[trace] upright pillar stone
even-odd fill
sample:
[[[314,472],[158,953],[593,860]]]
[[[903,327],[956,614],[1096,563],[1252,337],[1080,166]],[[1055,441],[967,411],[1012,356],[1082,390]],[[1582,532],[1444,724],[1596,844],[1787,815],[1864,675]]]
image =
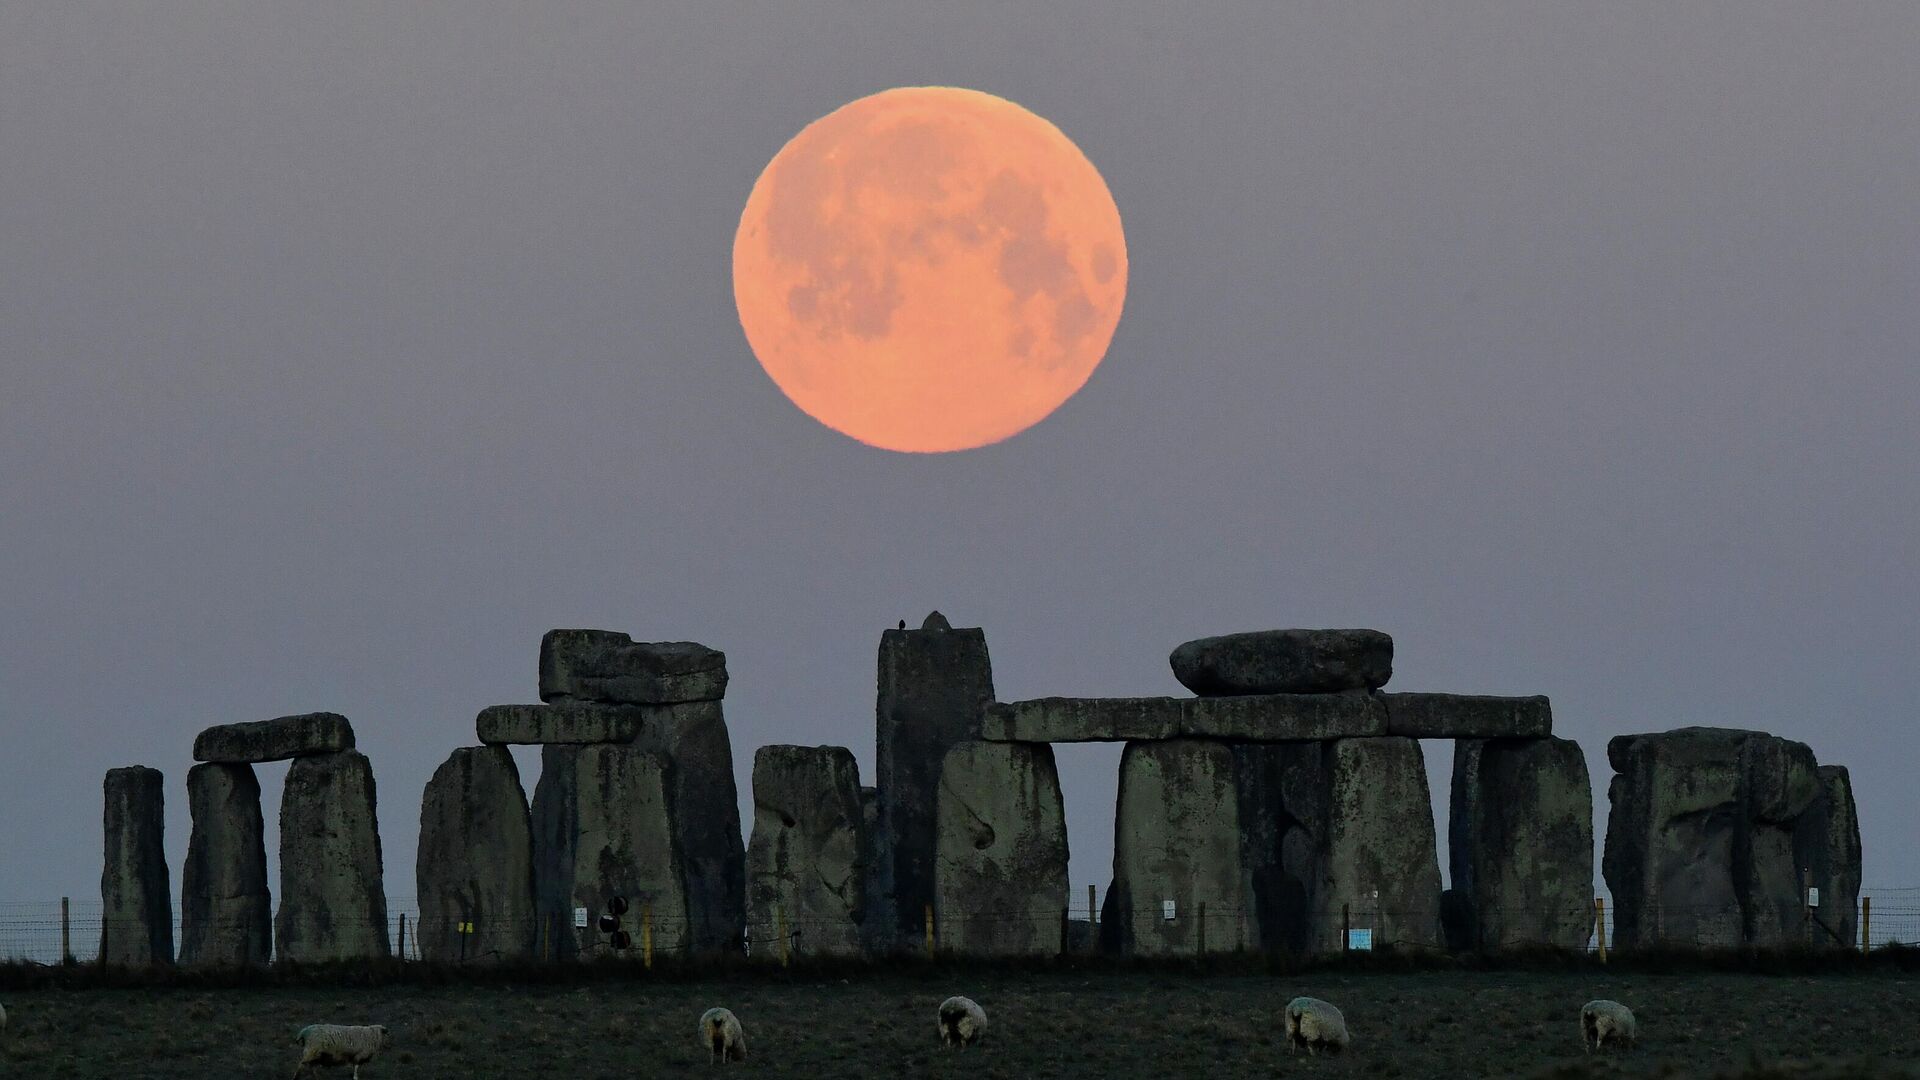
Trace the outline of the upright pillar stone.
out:
[[[789,934],[788,955],[806,957],[849,957],[862,955],[863,924],[866,920],[868,846],[857,763],[846,747],[774,745],[761,747],[755,752],[753,775],[754,816],[752,837],[748,847],[748,923],[753,955],[769,958],[781,957],[780,934]]]
[[[264,827],[258,779],[250,764],[202,763],[189,770],[187,783],[192,829],[183,873],[180,960],[182,966],[235,967],[266,965],[272,958],[272,910],[264,843]]]
[[[1310,806],[1305,794],[1295,799],[1294,814],[1311,826],[1290,837],[1282,854],[1307,891],[1306,931],[1313,949],[1339,949],[1344,910],[1354,929],[1371,929],[1375,946],[1431,947],[1440,945],[1440,880],[1432,805],[1419,741],[1401,737],[1339,739],[1323,744]]]
[[[1242,858],[1249,877],[1249,904],[1260,947],[1270,953],[1307,954],[1316,948],[1306,923],[1307,895],[1303,876],[1311,862],[1306,856],[1286,857],[1289,850],[1307,851],[1313,823],[1299,816],[1325,801],[1318,788],[1320,773],[1320,743],[1232,743],[1242,842]]]
[[[644,718],[635,746],[659,752],[670,765],[668,779],[675,845],[681,854],[690,938],[688,948],[697,953],[741,955],[746,918],[746,864],[730,739],[721,700],[642,706]]]
[[[426,785],[423,794],[416,864],[416,885],[420,912],[416,930],[421,958],[426,961],[492,963],[525,960],[533,955],[535,936],[531,824],[529,807],[512,754],[503,746],[457,748]]]
[[[386,958],[390,951],[374,778],[368,758],[356,750],[297,757],[286,775],[280,818],[280,904],[274,930],[278,959],[302,963]]]
[[[1050,744],[969,742],[954,747],[945,757],[938,785],[934,908],[939,946],[958,955],[1050,957],[1061,953],[1064,915],[1069,902],[1068,849],[1062,794]]]
[[[1206,906],[1205,952],[1216,953],[1259,947],[1257,928],[1249,907],[1250,881],[1245,861],[1233,751],[1224,743],[1194,740],[1128,742],[1122,756],[1115,828],[1114,877],[1102,912],[1101,941],[1108,951],[1141,956],[1192,956],[1201,953],[1200,912]]]
[[[954,628],[936,611],[916,630],[885,630],[879,650],[876,716],[880,842],[879,885],[888,910],[882,916],[893,929],[894,947],[919,941],[923,932],[923,908],[934,900],[934,868],[937,833],[936,806],[940,766],[948,751],[958,744],[980,739],[983,709],[994,700],[991,664],[981,628]]]
[[[104,865],[101,884],[103,906],[100,957],[102,964],[133,967],[164,966],[174,963],[170,879],[164,851],[164,780],[162,772],[141,765],[108,770],[104,779]]]
[[[1450,804],[1449,853],[1457,925],[1447,936],[1457,947],[1486,951],[1534,944],[1583,951],[1592,933],[1593,857],[1592,794],[1584,753],[1572,739],[1538,739],[1464,739],[1456,742]]]
[[[1819,902],[1814,910],[1816,944],[1848,948],[1859,943],[1858,911],[1862,874],[1862,849],[1858,821],[1848,770],[1842,766],[1818,766],[1818,794],[1795,823],[1794,850],[1797,863],[1811,872],[1809,884],[1819,890]]]
[[[630,907],[622,923],[638,946],[643,913],[651,905],[654,951],[667,956],[685,956],[689,948],[689,924],[681,854],[675,839],[668,762],[658,752],[631,745],[546,745],[532,807],[536,915],[551,936],[552,955],[563,960],[584,953],[594,956],[609,955],[609,939],[596,926],[614,896],[625,899]],[[576,910],[584,914],[585,928],[577,927]]]

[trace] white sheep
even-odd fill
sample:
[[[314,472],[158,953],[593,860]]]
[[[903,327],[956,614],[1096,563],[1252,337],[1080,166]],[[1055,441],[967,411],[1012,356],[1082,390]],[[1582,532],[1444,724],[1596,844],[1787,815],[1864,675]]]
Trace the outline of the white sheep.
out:
[[[1606,999],[1596,999],[1585,1004],[1581,1011],[1581,1022],[1584,1041],[1588,1052],[1609,1044],[1621,1044],[1630,1049],[1636,1042],[1636,1023],[1632,1011],[1620,1003]]]
[[[352,1066],[354,1080],[359,1080],[359,1069],[390,1044],[390,1031],[383,1025],[357,1026],[326,1024],[314,1024],[301,1029],[295,1042],[302,1047],[302,1055],[294,1076],[296,1080],[313,1066]]]
[[[729,1009],[716,1007],[707,1010],[700,1016],[700,1034],[702,1045],[710,1050],[710,1063],[723,1063],[727,1061],[745,1061],[746,1049],[742,1027],[737,1017]]]
[[[964,1048],[983,1036],[988,1026],[987,1018],[983,1008],[970,999],[963,996],[953,996],[940,1003],[938,1015],[938,1029],[943,1046]]]
[[[1307,1047],[1316,1056],[1323,1048],[1332,1053],[1340,1053],[1349,1046],[1350,1039],[1343,1015],[1338,1008],[1326,1001],[1302,995],[1289,1002],[1285,1011],[1285,1027],[1291,1053]]]

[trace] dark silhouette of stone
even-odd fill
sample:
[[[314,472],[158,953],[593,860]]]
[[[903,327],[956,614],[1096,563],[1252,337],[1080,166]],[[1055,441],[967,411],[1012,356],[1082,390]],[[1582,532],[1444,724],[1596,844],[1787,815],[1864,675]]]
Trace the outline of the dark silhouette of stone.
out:
[[[179,960],[182,966],[233,967],[266,965],[272,959],[272,907],[268,883],[259,782],[251,765],[208,762],[194,766],[188,773],[187,785],[192,827],[182,882],[182,922]]]
[[[952,629],[938,612],[929,615],[922,629],[884,631],[879,651],[877,704],[877,775],[880,811],[878,882],[886,910],[874,914],[894,926],[897,943],[918,943],[924,935],[923,908],[934,901],[935,819],[940,766],[952,746],[980,739],[983,709],[994,700],[991,666],[983,632],[978,628]]]
[[[675,841],[680,854],[689,929],[688,950],[736,955],[742,952],[746,914],[746,868],[730,739],[720,700],[642,707],[642,724],[635,745],[658,752],[668,763],[669,804]]]
[[[101,880],[102,910],[100,962],[107,965],[138,967],[173,965],[174,960],[170,881],[164,850],[164,780],[162,772],[141,765],[108,770],[104,779],[104,866]]]
[[[983,718],[982,734],[987,740],[1036,743],[1101,741],[1142,741],[1175,738],[1180,735],[1185,700],[1166,697],[1128,698],[1050,698],[987,705]]]
[[[1388,634],[1366,629],[1284,629],[1225,635],[1186,642],[1171,652],[1170,663],[1177,680],[1201,697],[1246,694],[1315,693],[1376,689],[1387,682],[1392,672],[1393,644]]]
[[[289,716],[264,721],[219,725],[205,729],[194,739],[193,756],[196,761],[236,764],[265,762],[352,750],[355,745],[353,729],[346,717],[332,713],[314,713]]]
[[[844,747],[773,745],[756,750],[753,771],[754,822],[747,853],[748,923],[753,954],[764,957],[780,957],[779,937],[783,930],[789,937],[789,955],[800,957],[849,957],[863,953],[862,926],[866,918],[868,841],[857,762]]]
[[[1319,791],[1321,744],[1313,742],[1232,743],[1242,843],[1242,859],[1248,873],[1250,910],[1261,949],[1271,954],[1306,954],[1315,948],[1306,923],[1305,860],[1297,857],[1292,865],[1285,859],[1289,838],[1299,848],[1311,825],[1297,816],[1325,802]]]
[[[609,936],[598,930],[598,920],[616,896],[630,905],[621,927],[630,934],[636,959],[641,944],[643,920],[650,908],[654,949],[664,956],[685,956],[690,941],[681,853],[674,835],[668,760],[658,751],[625,744],[546,745],[532,806],[535,901],[545,952],[563,960],[583,953],[601,957],[613,953]],[[576,909],[584,909],[585,928],[576,927]]]
[[[645,715],[639,708],[568,702],[554,705],[513,704],[488,706],[477,715],[476,726],[479,741],[487,745],[624,743],[632,742],[638,735]]]
[[[1251,882],[1245,859],[1233,751],[1224,743],[1184,739],[1128,743],[1122,756],[1115,828],[1114,875],[1102,913],[1101,941],[1107,951],[1140,956],[1192,956],[1201,953],[1201,907],[1206,906],[1205,952],[1213,953],[1260,947],[1249,901]],[[1173,902],[1172,919],[1166,917],[1165,904]]]
[[[934,908],[939,948],[955,954],[973,956],[1055,956],[1062,950],[1063,914],[1068,903],[1068,847],[1062,796],[1052,749],[1043,744],[969,742],[958,745],[946,754],[938,787]]]
[[[388,957],[390,950],[374,777],[367,757],[355,751],[297,757],[286,775],[280,814],[280,906],[275,919],[274,934],[278,960],[308,963]]]
[[[1551,735],[1551,709],[1549,699],[1543,696],[1513,697],[1422,693],[1390,693],[1378,695],[1387,712],[1387,734],[1424,739],[1544,738]]]
[[[432,962],[514,962],[533,956],[535,932],[531,823],[528,803],[511,753],[503,746],[459,748],[439,767],[423,791],[416,869],[417,896],[420,910],[416,931],[421,959]]]
[[[1288,809],[1305,827],[1291,830],[1283,842],[1282,860],[1289,874],[1302,883],[1306,896],[1305,936],[1314,950],[1339,949],[1344,906],[1353,928],[1371,928],[1375,946],[1432,947],[1441,944],[1439,867],[1430,795],[1419,742],[1406,737],[1337,739],[1320,745],[1317,764],[1300,763],[1289,785]]]
[[[980,735],[989,741],[1018,742],[1146,741],[1176,738],[1209,738],[1243,742],[1319,741],[1334,738],[1380,736],[1387,732],[1387,716],[1379,695],[1362,692],[1287,694],[1199,698],[1045,698],[986,706]]]
[[[1840,766],[1817,767],[1818,793],[1813,801],[1795,822],[1794,853],[1797,864],[1811,872],[1808,884],[1820,891],[1814,914],[1815,926],[1812,936],[1816,945],[1847,947],[1859,942],[1858,916],[1862,853],[1859,826],[1847,768]]]
[[[672,704],[722,699],[728,680],[724,653],[694,642],[635,642],[626,634],[603,630],[555,629],[543,636],[539,665],[539,692],[542,701],[552,703],[571,701],[624,705]]]
[[[1622,948],[1659,944],[1718,947],[1796,943],[1804,939],[1803,890],[1793,848],[1794,821],[1814,800],[1819,788],[1813,755],[1803,744],[1752,731],[1688,727],[1663,733],[1618,736],[1609,742],[1608,757],[1614,769],[1603,868],[1615,905],[1615,942]]]
[[[1451,944],[1477,951],[1539,944],[1578,951],[1587,947],[1593,922],[1593,851],[1592,794],[1584,753],[1571,739],[1464,739],[1456,743],[1451,794],[1449,849],[1453,902]]]

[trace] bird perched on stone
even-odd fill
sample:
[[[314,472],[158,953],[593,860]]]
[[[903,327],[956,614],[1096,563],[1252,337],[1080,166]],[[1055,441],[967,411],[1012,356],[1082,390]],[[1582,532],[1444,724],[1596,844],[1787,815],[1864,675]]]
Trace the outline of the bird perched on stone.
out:
[[[904,619],[898,621],[897,629],[903,630],[907,627]]]

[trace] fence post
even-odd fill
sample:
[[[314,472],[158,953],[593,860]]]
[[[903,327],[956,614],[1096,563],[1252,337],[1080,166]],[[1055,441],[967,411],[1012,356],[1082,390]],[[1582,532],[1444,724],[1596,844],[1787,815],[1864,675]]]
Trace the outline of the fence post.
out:
[[[1605,915],[1605,900],[1601,897],[1595,897],[1595,919],[1598,948],[1598,959],[1604,964],[1607,959],[1607,937]]]
[[[1349,951],[1351,922],[1350,915],[1350,903],[1343,902],[1342,909],[1342,927],[1341,942],[1343,954]]]
[[[653,909],[651,901],[647,901],[643,906],[642,923],[642,937],[643,963],[646,969],[650,970],[653,965]]]
[[[1206,932],[1207,922],[1207,908],[1205,900],[1198,903],[1197,916],[1197,956],[1205,957],[1207,950]]]
[[[1861,950],[1864,955],[1870,952],[1870,938],[1869,934],[1871,914],[1871,897],[1863,897],[1861,903]]]
[[[936,943],[933,906],[929,903],[924,906],[925,940],[925,950],[928,961],[934,960]]]
[[[1096,905],[1096,888],[1095,884],[1088,884],[1088,905],[1090,932],[1097,926],[1098,916]]]
[[[398,956],[403,962],[406,957],[407,917],[404,912],[399,915],[398,942]]]
[[[70,941],[70,898],[63,896],[61,900],[61,964],[70,966],[73,962]]]
[[[782,967],[789,966],[790,958],[790,940],[783,906],[776,906],[776,930],[778,937],[778,953]]]

